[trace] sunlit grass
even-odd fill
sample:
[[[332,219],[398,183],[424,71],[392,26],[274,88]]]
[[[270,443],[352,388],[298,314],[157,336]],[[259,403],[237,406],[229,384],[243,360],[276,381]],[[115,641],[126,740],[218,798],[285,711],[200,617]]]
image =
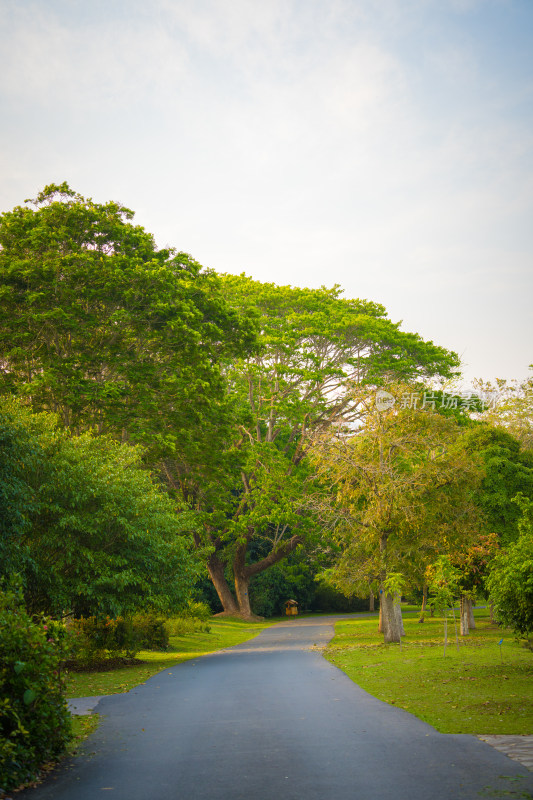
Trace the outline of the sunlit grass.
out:
[[[443,619],[429,617],[424,624],[418,624],[416,616],[405,616],[404,621],[406,635],[400,648],[398,644],[384,645],[382,635],[377,633],[377,619],[347,620],[336,624],[336,635],[325,652],[325,656],[365,690],[376,697],[411,712],[444,733],[501,734],[533,734],[533,654],[515,641],[510,631],[504,631],[491,623],[486,612],[476,611],[477,628],[466,637],[460,637],[457,649],[452,619],[448,621],[448,643],[445,657],[443,645]],[[500,655],[498,643],[504,637]]]

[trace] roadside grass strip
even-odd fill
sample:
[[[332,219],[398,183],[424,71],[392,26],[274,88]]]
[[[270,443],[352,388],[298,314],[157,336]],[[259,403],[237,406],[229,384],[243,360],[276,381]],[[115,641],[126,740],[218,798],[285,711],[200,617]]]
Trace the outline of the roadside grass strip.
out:
[[[505,734],[533,734],[533,654],[514,639],[513,633],[491,623],[487,611],[475,611],[476,628],[456,643],[453,620],[448,619],[448,644],[444,655],[443,618],[428,618],[420,625],[414,617],[404,618],[405,636],[400,644],[383,644],[383,636],[377,630],[377,619],[355,619],[339,622],[335,626],[336,634],[324,652],[325,657],[371,695],[414,714],[443,733],[484,735]]]
[[[211,619],[209,623],[211,628],[210,632],[199,632],[178,636],[171,636],[169,648],[165,652],[142,651],[137,655],[136,663],[111,669],[69,672],[67,676],[66,694],[67,698],[84,697],[113,694],[126,692],[163,670],[188,660],[244,642],[256,636],[262,630],[272,624],[272,620],[265,622],[250,622],[235,618],[226,617],[219,619]]]

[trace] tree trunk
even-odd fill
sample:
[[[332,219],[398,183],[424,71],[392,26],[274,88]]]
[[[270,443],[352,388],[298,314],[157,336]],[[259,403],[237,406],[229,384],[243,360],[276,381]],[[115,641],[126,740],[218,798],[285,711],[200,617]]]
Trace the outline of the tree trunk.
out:
[[[232,614],[237,614],[239,610],[236,600],[232,594],[224,574],[224,564],[218,558],[215,553],[209,557],[207,564],[208,573],[216,590],[225,613]]]
[[[469,629],[476,629],[476,625],[474,615],[473,599],[468,598],[468,603],[467,607],[468,611]]]
[[[399,594],[396,594],[394,600],[394,606],[395,622],[401,636],[406,636],[403,623],[401,607],[401,598]]]
[[[372,612],[375,610],[375,600],[373,591],[370,588],[369,595],[369,611]]]
[[[401,610],[399,615],[395,608],[395,596],[382,592],[381,597],[380,609],[382,609],[383,631],[385,643],[397,642],[401,642],[401,630],[400,626],[401,620]]]
[[[468,603],[468,599],[465,595],[461,595],[460,602],[460,635],[465,636],[469,634],[469,626]]]
[[[383,633],[383,594],[381,591],[380,593],[379,617],[378,622],[378,631],[379,633]]]
[[[425,621],[425,615],[427,603],[428,588],[427,583],[424,582],[423,588],[423,592],[422,605],[420,615],[418,622],[423,624]]]
[[[249,591],[249,586],[250,578],[244,573],[236,574],[235,575],[235,587],[239,610],[239,614],[246,618],[252,618],[253,616],[250,604]]]

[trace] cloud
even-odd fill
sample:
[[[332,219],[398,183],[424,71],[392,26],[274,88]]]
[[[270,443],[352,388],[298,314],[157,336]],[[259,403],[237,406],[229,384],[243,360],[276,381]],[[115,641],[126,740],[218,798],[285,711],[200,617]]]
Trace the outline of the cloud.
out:
[[[450,325],[450,311],[435,312],[436,297],[453,307],[455,295],[492,308],[504,294],[504,278],[524,298],[531,247],[530,217],[533,204],[530,56],[525,51],[508,74],[500,69],[506,51],[503,43],[494,62],[492,46],[499,31],[490,27],[516,7],[505,0],[237,0],[95,0],[91,4],[73,0],[6,0],[0,3],[0,23],[6,34],[0,54],[0,97],[7,111],[0,135],[4,162],[0,201],[6,209],[51,181],[69,179],[76,190],[102,200],[115,198],[138,211],[137,220],[155,233],[158,243],[181,246],[214,269],[251,272],[261,279],[304,284],[341,282],[351,294],[383,301],[399,316],[442,332]]]
[[[0,11],[0,24],[7,33],[0,54],[0,86],[5,98],[18,103],[34,103],[38,107],[62,104],[71,111],[100,109],[105,112],[111,107],[127,107],[148,93],[161,94],[177,85],[186,73],[188,57],[185,48],[154,23],[146,29],[143,18],[111,19],[95,17],[82,26],[76,18],[66,20],[53,7],[34,2],[22,4],[6,4]]]

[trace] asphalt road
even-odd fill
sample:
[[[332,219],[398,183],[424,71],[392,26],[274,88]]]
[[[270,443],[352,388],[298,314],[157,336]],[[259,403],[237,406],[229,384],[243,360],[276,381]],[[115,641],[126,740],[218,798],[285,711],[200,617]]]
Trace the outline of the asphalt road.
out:
[[[60,766],[41,786],[17,795],[18,800],[92,800],[103,797],[120,800],[451,800],[533,796],[533,774],[477,738],[467,735],[442,735],[412,715],[372,698],[322,657],[316,646],[324,645],[333,635],[333,618],[293,619],[262,632],[251,642],[188,662],[160,673],[127,694],[103,698],[94,710],[103,715],[99,730],[86,741],[82,754]]]

